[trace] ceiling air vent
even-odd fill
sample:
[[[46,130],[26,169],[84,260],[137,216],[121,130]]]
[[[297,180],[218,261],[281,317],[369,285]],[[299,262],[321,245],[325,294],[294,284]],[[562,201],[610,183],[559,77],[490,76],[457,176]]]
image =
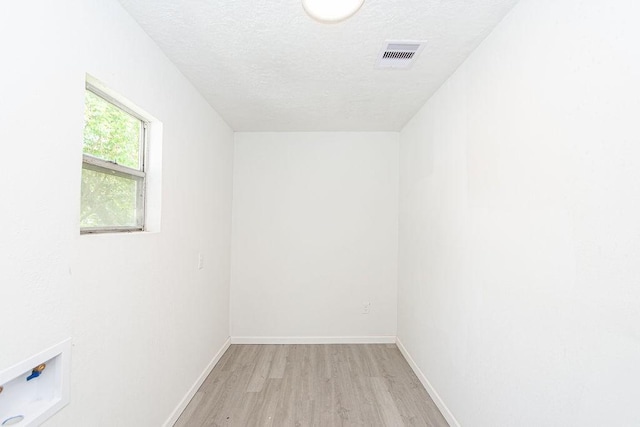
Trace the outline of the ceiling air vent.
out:
[[[424,41],[386,41],[377,59],[375,68],[383,69],[388,68],[406,69],[410,67],[424,47],[425,43]]]

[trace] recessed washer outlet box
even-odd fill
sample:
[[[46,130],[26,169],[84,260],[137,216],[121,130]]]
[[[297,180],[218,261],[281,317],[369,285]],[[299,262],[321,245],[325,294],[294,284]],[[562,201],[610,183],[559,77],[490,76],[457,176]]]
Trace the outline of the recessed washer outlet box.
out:
[[[7,369],[0,372],[0,425],[33,426],[38,426],[69,403],[70,356],[71,348],[71,339],[68,339],[54,346]]]
[[[413,65],[416,59],[423,50],[426,43],[425,41],[410,41],[405,40],[401,41],[386,41],[378,56],[375,66],[378,69],[408,69]]]

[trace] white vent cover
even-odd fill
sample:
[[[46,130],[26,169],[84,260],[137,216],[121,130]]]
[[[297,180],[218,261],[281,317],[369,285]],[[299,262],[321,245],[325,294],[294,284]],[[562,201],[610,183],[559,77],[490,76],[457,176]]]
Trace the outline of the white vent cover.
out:
[[[377,59],[375,67],[381,69],[388,68],[407,69],[413,64],[416,58],[423,49],[425,44],[425,41],[386,41]]]

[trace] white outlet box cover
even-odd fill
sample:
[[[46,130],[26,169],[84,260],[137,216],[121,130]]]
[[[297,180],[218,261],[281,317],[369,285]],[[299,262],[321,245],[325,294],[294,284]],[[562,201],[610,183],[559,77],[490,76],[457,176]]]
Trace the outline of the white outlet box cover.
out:
[[[38,426],[69,403],[71,338],[60,343],[11,367],[0,372],[0,385],[4,388],[0,397],[0,425],[6,421],[9,426],[13,417],[24,416],[23,420],[18,423],[22,426]],[[47,364],[41,376],[30,381],[26,380],[34,368],[43,363]]]

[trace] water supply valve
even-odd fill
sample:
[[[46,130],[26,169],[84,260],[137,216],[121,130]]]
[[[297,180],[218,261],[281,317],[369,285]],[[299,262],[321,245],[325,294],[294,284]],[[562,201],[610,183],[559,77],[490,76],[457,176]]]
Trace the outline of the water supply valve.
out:
[[[34,368],[33,369],[31,375],[30,375],[25,379],[28,381],[29,381],[38,377],[39,377],[46,367],[46,364],[43,363]]]

